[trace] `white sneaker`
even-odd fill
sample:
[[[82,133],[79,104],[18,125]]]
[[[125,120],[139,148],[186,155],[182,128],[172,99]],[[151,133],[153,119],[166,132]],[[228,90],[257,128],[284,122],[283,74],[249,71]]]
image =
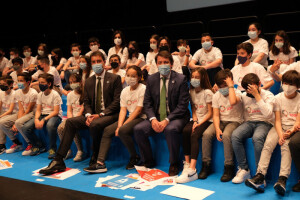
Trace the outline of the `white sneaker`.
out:
[[[76,155],[73,160],[75,162],[79,162],[83,160],[84,156],[84,152],[82,151],[77,151]]]
[[[178,177],[175,179],[176,183],[185,183],[193,181],[198,179],[198,175],[196,169],[189,168],[184,171],[186,172],[182,172],[182,174]]]
[[[239,169],[236,174],[236,175],[232,180],[232,182],[238,184],[243,183],[246,179],[250,179],[251,177],[249,168],[248,170],[246,170],[239,168]]]
[[[14,144],[9,148],[11,149],[7,149],[6,152],[8,154],[16,152],[23,150],[23,146],[21,145]]]
[[[24,156],[28,156],[31,155],[32,151],[32,147],[34,147],[30,144],[28,144],[27,149],[26,147],[25,151],[22,152],[23,157]]]
[[[183,165],[184,163],[183,168],[182,174],[183,172],[184,174],[186,170],[190,167],[190,163],[188,163],[185,161],[183,161]]]
[[[65,160],[66,160],[72,157],[72,153],[71,149],[69,150],[68,150],[67,154],[64,159]]]

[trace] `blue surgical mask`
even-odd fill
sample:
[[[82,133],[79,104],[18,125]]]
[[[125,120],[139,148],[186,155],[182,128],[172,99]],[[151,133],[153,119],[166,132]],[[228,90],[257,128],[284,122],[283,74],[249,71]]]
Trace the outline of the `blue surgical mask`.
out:
[[[159,65],[158,68],[158,70],[160,74],[165,76],[169,74],[170,72],[170,68],[171,70],[170,65]]]
[[[93,64],[92,67],[93,71],[97,74],[101,74],[103,70],[103,66],[100,62],[99,64]]]
[[[85,70],[87,66],[87,64],[85,63],[80,63],[79,65],[82,70]]]
[[[255,31],[248,31],[248,35],[250,39],[254,39],[257,38],[257,32]]]
[[[202,47],[206,50],[209,50],[211,47],[212,46],[211,41],[207,41],[207,42],[202,43]]]
[[[227,87],[223,88],[219,88],[218,92],[219,91],[223,96],[228,96],[229,94],[229,88]]]
[[[21,89],[21,90],[25,88],[25,87],[24,83],[18,82],[20,83],[17,83],[18,88]]]
[[[200,79],[198,79],[192,78],[190,82],[193,87],[196,88],[200,86]]]

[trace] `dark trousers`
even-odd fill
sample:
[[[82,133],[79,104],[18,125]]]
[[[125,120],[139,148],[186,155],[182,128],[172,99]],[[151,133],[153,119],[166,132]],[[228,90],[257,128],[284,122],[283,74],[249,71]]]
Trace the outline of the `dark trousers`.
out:
[[[170,164],[175,164],[179,162],[179,159],[181,134],[184,127],[188,121],[188,119],[177,119],[170,121],[170,122],[165,128],[163,132],[165,136],[170,156],[169,159]],[[158,134],[152,128],[151,123],[149,120],[145,120],[134,127],[134,136],[136,141],[138,145],[141,156],[142,161],[145,163],[150,163],[154,161],[151,147],[150,142],[148,137]]]
[[[300,173],[300,155],[299,157],[300,153],[300,132],[296,132],[291,138],[289,144],[290,151],[291,153],[292,159],[294,162],[298,172]]]
[[[68,154],[67,153],[71,146],[73,140],[77,131],[80,130],[85,129],[89,129],[90,134],[93,140],[93,145],[92,147],[93,151],[93,155],[98,155],[103,129],[107,126],[117,121],[118,119],[118,113],[110,116],[104,116],[100,118],[93,120],[89,127],[84,123],[86,123],[86,119],[84,116],[80,116],[67,119],[66,122],[63,137],[60,144],[59,148],[57,152],[60,156],[64,157]]]

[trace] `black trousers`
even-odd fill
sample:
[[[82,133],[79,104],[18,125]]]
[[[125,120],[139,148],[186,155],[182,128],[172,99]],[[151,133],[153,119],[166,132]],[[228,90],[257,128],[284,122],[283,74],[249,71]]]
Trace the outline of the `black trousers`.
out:
[[[299,157],[300,153],[300,132],[296,132],[291,138],[289,144],[289,146],[292,158],[294,162],[298,172],[300,173],[300,155]]]
[[[71,146],[73,140],[77,131],[80,130],[85,129],[89,129],[90,134],[93,140],[92,148],[93,152],[94,155],[98,155],[101,140],[103,129],[109,125],[117,121],[118,119],[118,113],[115,114],[110,116],[104,116],[100,118],[98,118],[92,121],[92,122],[89,127],[85,124],[86,120],[85,116],[80,116],[67,119],[66,122],[63,137],[60,144],[57,154],[63,157],[64,157],[68,154],[67,153]]]

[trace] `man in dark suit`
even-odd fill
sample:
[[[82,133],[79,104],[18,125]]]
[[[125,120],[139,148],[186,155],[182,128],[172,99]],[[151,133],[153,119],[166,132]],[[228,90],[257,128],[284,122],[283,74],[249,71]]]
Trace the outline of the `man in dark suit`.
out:
[[[103,129],[107,126],[117,121],[120,108],[120,95],[122,88],[121,80],[120,76],[109,73],[104,70],[105,57],[102,53],[97,51],[91,54],[91,64],[95,75],[86,80],[84,90],[84,115],[67,119],[62,140],[56,155],[54,159],[47,168],[40,170],[40,174],[52,174],[60,171],[64,171],[66,167],[63,160],[71,146],[74,137],[77,130],[89,128],[89,131],[93,140],[93,154],[90,161],[90,167],[95,165],[97,159],[102,133]]]
[[[172,70],[173,58],[171,54],[167,51],[161,51],[156,57],[156,63],[158,67],[158,72],[148,77],[144,101],[144,110],[148,119],[135,126],[134,131],[134,136],[138,145],[142,159],[146,167],[151,168],[155,166],[155,162],[152,156],[152,151],[148,137],[163,132],[166,138],[167,143],[170,155],[169,162],[170,162],[169,175],[172,176],[179,174],[179,162],[180,140],[180,135],[184,127],[187,123],[190,117],[190,114],[188,109],[189,99],[189,91],[187,81],[184,75],[178,73]]]

